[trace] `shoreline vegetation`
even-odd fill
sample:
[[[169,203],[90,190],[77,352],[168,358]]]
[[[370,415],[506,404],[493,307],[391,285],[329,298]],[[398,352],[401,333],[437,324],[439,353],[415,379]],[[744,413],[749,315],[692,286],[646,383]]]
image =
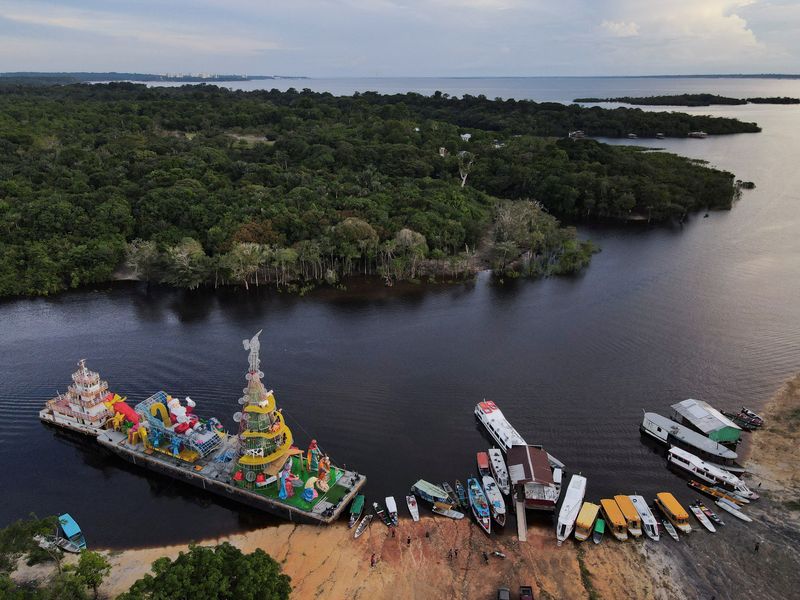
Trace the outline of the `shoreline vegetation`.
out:
[[[671,540],[617,543],[608,540],[598,546],[588,543],[557,546],[551,523],[535,520],[529,527],[527,543],[518,543],[512,527],[504,535],[486,537],[467,519],[460,521],[425,515],[418,524],[404,518],[395,537],[387,529],[377,522],[359,540],[352,540],[352,531],[342,523],[323,528],[288,523],[202,542],[202,546],[220,547],[227,542],[245,554],[261,550],[278,562],[282,573],[291,577],[292,597],[381,598],[458,598],[493,597],[498,587],[533,586],[536,598],[551,599],[581,597],[630,600],[750,597],[773,599],[793,597],[800,582],[800,550],[796,545],[800,527],[800,374],[783,385],[760,411],[768,424],[753,435],[746,464],[753,477],[761,483],[762,500],[747,509],[756,521],[746,525],[730,524],[715,536],[698,530],[675,545]],[[147,575],[155,561],[162,572],[167,559],[174,560],[191,549],[190,543],[163,547],[101,551],[112,569],[99,588],[101,598],[115,598]],[[29,565],[21,558],[11,576],[14,584],[32,589],[48,585],[59,577],[52,562]],[[496,550],[505,553],[506,560],[490,556]],[[72,556],[62,561],[68,565],[76,561]],[[457,548],[457,556],[447,552]],[[482,555],[490,555],[488,565]],[[377,564],[369,566],[374,555]]]
[[[698,107],[717,105],[773,104],[800,104],[800,98],[784,97],[757,97],[741,99],[706,93],[693,94],[664,95],[641,97],[629,97],[600,98],[590,97],[573,99],[574,103],[623,103],[635,105],[658,106],[675,106]]]
[[[682,221],[694,210],[730,209],[739,191],[733,175],[672,154],[566,138],[577,128],[590,135],[622,137],[632,130],[678,136],[701,129],[712,135],[760,131],[756,124],[725,118],[485,98],[481,96],[359,93],[341,97],[306,90],[234,91],[209,85],[160,88],[131,83],[40,87],[0,85],[0,296],[35,296],[110,281],[124,264],[138,279],[180,287],[270,285],[298,293],[320,284],[339,285],[344,276],[359,274],[381,277],[388,285],[399,280],[458,281],[488,267],[500,279],[576,273],[586,266],[596,248],[565,223]]]

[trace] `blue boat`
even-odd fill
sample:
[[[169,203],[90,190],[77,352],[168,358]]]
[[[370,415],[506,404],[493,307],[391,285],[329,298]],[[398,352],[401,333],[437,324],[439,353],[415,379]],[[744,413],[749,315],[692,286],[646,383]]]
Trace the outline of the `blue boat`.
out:
[[[470,505],[474,516],[481,527],[487,534],[491,534],[491,527],[490,508],[483,490],[480,484],[476,478],[472,477],[467,479],[467,489]]]
[[[59,523],[59,530],[58,532],[60,540],[57,542],[59,546],[69,551],[77,551],[70,547],[72,546],[76,547],[78,551],[88,548],[80,527],[77,523],[67,512],[58,517]],[[67,543],[61,543],[62,541]]]

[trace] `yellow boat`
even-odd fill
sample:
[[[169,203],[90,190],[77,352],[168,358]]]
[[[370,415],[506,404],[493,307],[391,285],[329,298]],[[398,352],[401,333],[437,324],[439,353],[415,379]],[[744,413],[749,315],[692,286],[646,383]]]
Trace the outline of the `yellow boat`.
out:
[[[666,492],[662,492],[657,494],[655,501],[656,504],[664,515],[676,528],[685,533],[689,533],[692,529],[689,520],[688,513],[671,493]]]
[[[627,526],[627,522],[617,503],[612,499],[601,499],[601,509],[606,521],[613,536],[620,541],[624,541],[628,539]]]
[[[615,495],[614,499],[621,511],[626,521],[628,530],[631,535],[636,538],[641,537],[642,533],[641,519],[635,506],[627,495]]]
[[[600,506],[589,502],[584,502],[576,520],[574,537],[579,541],[584,541],[592,535],[593,531],[593,527],[599,511]]]

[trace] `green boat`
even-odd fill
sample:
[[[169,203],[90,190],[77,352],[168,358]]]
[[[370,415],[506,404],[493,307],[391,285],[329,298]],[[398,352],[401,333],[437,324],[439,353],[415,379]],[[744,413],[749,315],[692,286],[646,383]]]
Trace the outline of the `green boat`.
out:
[[[359,494],[355,498],[352,503],[350,509],[350,515],[348,524],[348,528],[352,528],[356,524],[360,517],[363,511],[364,503],[365,499],[364,495]]]
[[[598,518],[595,523],[592,539],[595,544],[600,544],[603,538],[605,531],[605,523],[604,519]]]

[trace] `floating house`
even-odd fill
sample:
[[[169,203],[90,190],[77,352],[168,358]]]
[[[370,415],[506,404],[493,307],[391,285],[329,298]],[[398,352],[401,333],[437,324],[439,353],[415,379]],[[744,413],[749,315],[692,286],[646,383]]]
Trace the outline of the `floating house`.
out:
[[[711,439],[720,443],[735,444],[740,440],[742,429],[730,419],[704,401],[693,399],[687,399],[671,406],[674,412],[675,420],[684,424],[702,433]]]
[[[514,495],[518,500],[523,502],[526,509],[553,512],[559,499],[561,482],[561,470],[552,468],[549,461],[547,452],[540,448],[528,445],[513,445],[507,454],[507,461],[510,480],[514,490]]]

